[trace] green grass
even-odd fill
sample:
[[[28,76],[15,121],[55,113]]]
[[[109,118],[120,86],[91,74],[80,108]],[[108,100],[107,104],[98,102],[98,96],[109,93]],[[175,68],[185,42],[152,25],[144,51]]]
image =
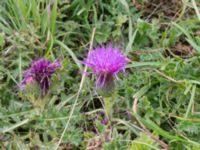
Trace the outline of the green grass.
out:
[[[0,7],[0,123],[0,149],[53,149],[89,149],[93,146],[98,146],[106,150],[118,149],[123,150],[129,149],[134,150],[164,149],[181,150],[200,150],[199,138],[200,130],[200,47],[199,28],[200,18],[200,0],[171,1],[147,0],[136,0],[136,2],[129,0],[0,0]],[[126,54],[130,61],[126,68],[126,74],[120,74],[116,81],[117,87],[109,105],[112,112],[110,118],[111,124],[105,125],[101,123],[104,117],[98,113],[104,111],[103,98],[95,91],[95,75],[86,75],[81,72],[91,71],[80,62],[87,57],[87,53],[94,47],[109,42],[118,47]],[[62,61],[62,67],[53,77],[53,83],[49,94],[43,99],[38,98],[37,87],[30,87],[28,95],[18,92],[17,85],[23,78],[23,73],[30,65],[31,61],[40,57],[53,61],[58,58]]]

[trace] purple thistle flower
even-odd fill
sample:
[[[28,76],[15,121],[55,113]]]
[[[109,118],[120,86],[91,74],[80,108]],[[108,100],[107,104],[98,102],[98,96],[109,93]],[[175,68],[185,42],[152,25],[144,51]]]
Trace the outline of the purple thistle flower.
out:
[[[107,117],[104,117],[102,121],[101,122],[102,124],[107,125],[109,121]]]
[[[27,84],[35,82],[39,85],[42,91],[43,95],[45,95],[50,87],[51,82],[51,78],[52,74],[56,71],[56,69],[61,67],[61,63],[60,62],[56,60],[56,61],[52,63],[49,61],[42,58],[37,60],[36,60],[32,62],[31,67],[24,72],[24,78],[19,85],[20,89],[24,89]]]
[[[111,44],[109,45],[95,48],[88,56],[86,60],[84,60],[84,62],[88,67],[93,69],[94,73],[97,75],[96,86],[101,89],[106,90],[111,89],[114,83],[114,77],[116,77],[118,72],[123,71],[125,67],[125,66],[128,62],[128,60],[126,56],[122,53],[121,53],[119,48],[114,48]]]

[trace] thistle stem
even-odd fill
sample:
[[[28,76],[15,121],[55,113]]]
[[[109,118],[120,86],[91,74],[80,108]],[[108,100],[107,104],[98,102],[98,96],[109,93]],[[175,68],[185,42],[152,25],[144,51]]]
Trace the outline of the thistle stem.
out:
[[[106,115],[108,118],[108,120],[110,120],[112,116],[112,108],[111,110],[112,106],[111,98],[110,97],[106,97],[105,99],[104,97],[104,108]]]

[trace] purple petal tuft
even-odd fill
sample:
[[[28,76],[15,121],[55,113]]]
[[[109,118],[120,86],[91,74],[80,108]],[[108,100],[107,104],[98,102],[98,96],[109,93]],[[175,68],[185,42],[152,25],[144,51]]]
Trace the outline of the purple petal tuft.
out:
[[[47,92],[50,87],[51,81],[51,77],[52,75],[56,70],[57,69],[61,67],[61,63],[60,62],[56,60],[56,61],[52,63],[48,60],[42,58],[37,60],[36,60],[32,62],[31,67],[24,72],[24,78],[20,84],[20,86],[19,84],[20,89],[25,89],[23,88],[27,85],[25,84],[33,83],[35,80],[40,87],[42,89],[43,95],[47,93]]]
[[[94,70],[94,71],[97,75],[97,86],[104,86],[109,79],[107,79],[107,77],[114,76],[114,78],[117,74],[119,72],[124,70],[125,66],[128,62],[128,60],[126,56],[121,52],[119,48],[114,48],[110,43],[110,45],[98,47],[93,50],[84,61],[84,65],[85,64],[90,68]]]

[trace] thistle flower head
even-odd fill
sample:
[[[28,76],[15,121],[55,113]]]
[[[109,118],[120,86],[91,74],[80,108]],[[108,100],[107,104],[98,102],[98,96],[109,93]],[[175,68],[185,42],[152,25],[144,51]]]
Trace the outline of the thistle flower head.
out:
[[[85,63],[97,73],[110,74],[115,74],[120,71],[124,69],[124,68],[127,63],[127,58],[122,54],[118,48],[113,48],[112,45],[107,45],[109,46],[104,46],[95,48],[88,56],[88,57],[85,61]]]
[[[43,93],[43,95],[47,93],[47,92],[50,87],[51,82],[51,78],[52,74],[56,71],[56,69],[61,67],[61,63],[58,61],[56,61],[52,63],[49,61],[45,59],[41,58],[41,59],[36,60],[32,62],[31,67],[25,71],[23,76],[24,78],[20,84],[20,89],[23,89],[27,84],[35,82],[39,85]]]
[[[86,60],[84,62],[89,68],[93,69],[94,73],[97,75],[97,79],[96,83],[97,87],[103,88],[106,90],[105,88],[111,88],[109,87],[112,83],[113,84],[114,77],[116,76],[118,72],[122,71],[127,63],[128,62],[126,56],[121,52],[120,52],[119,48],[115,48],[111,45],[107,45],[107,46],[98,47],[93,50],[88,56]]]

